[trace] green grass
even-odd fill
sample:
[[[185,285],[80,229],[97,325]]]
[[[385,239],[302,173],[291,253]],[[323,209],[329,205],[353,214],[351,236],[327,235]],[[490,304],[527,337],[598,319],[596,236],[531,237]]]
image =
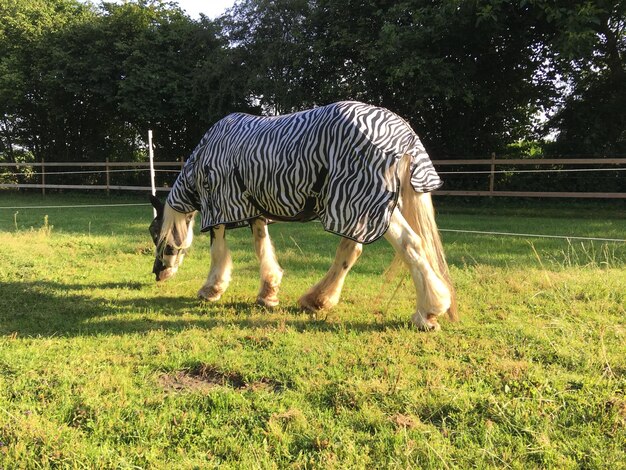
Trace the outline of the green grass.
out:
[[[339,238],[325,233],[319,224],[276,224],[270,228],[285,275],[281,292],[281,307],[271,312],[253,305],[259,281],[249,231],[241,228],[228,234],[235,265],[233,284],[218,304],[203,304],[194,297],[209,267],[208,236],[199,235],[178,276],[160,286],[152,281],[152,245],[146,229],[152,215],[149,206],[132,207],[0,210],[0,468],[433,468],[626,468],[626,245],[444,233],[444,241],[458,292],[461,322],[442,322],[441,333],[418,333],[409,322],[415,301],[406,276],[387,283],[381,275],[393,256],[384,240],[368,246],[348,278],[340,306],[314,320],[296,310],[297,298],[329,267]],[[489,201],[462,203],[447,199],[437,202],[441,228],[625,238],[626,212],[623,205]],[[46,197],[0,193],[0,207],[142,202],[131,198],[51,194]]]

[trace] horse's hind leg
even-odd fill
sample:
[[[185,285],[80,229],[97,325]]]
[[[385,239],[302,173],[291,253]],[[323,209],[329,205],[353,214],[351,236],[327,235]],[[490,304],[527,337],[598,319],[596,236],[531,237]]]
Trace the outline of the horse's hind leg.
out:
[[[299,304],[303,309],[314,312],[319,310],[331,308],[338,303],[346,276],[351,268],[362,253],[362,244],[361,244],[343,237],[337,249],[335,259],[331,267],[322,280],[321,280],[299,299]]]
[[[251,223],[251,227],[253,234],[255,251],[260,263],[260,272],[261,286],[256,301],[257,304],[267,307],[274,307],[279,304],[278,295],[279,288],[282,278],[283,272],[277,261],[267,228],[267,224],[264,219],[258,218]]]
[[[385,237],[408,266],[416,289],[417,301],[416,313],[411,318],[417,327],[423,330],[438,330],[440,327],[436,318],[447,311],[451,304],[451,293],[447,286],[436,274],[426,259],[422,240],[411,228],[397,208],[392,213],[390,225]]]
[[[225,234],[225,225],[219,225],[212,230],[211,249],[211,266],[209,274],[206,281],[198,293],[198,297],[210,301],[218,301],[227,288],[231,279],[232,265],[232,261],[230,253],[226,243]]]

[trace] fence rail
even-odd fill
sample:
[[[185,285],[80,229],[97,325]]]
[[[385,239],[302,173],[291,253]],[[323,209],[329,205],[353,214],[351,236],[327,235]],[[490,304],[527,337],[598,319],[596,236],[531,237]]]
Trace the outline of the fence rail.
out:
[[[433,160],[434,165],[441,171],[446,167],[482,166],[486,167],[484,174],[488,176],[488,187],[483,190],[440,190],[435,193],[439,195],[462,196],[533,197],[626,199],[626,192],[590,192],[560,191],[508,191],[495,189],[495,176],[505,168],[512,166],[575,165],[590,165],[594,167],[584,171],[607,171],[606,166],[624,166],[614,170],[626,170],[626,158],[572,158],[556,159],[552,158],[540,159],[507,159],[497,158],[493,154],[490,159],[448,160]],[[21,189],[41,189],[44,196],[46,189],[58,189],[107,190],[150,191],[150,186],[135,186],[115,185],[111,184],[111,174],[114,168],[124,168],[149,169],[149,162],[42,162],[28,163],[0,163],[0,169],[9,167],[20,168],[40,168],[40,183],[6,183],[0,184],[0,188]],[[46,172],[46,168],[58,168],[60,167],[71,167],[101,168],[106,178],[106,184],[102,185],[51,184],[46,182],[46,176],[64,174],[59,171]],[[184,163],[182,159],[175,162],[154,162],[154,167],[181,168]],[[448,175],[477,173],[474,171],[445,171]],[[156,191],[169,191],[170,187],[156,187]],[[544,171],[579,171],[577,170],[556,170],[541,170]],[[626,190],[626,176],[623,188]],[[518,170],[522,172],[529,170]]]
[[[488,189],[482,190],[439,190],[435,193],[439,195],[462,196],[516,197],[578,198],[609,199],[626,199],[626,192],[591,192],[561,191],[508,191],[495,189],[495,175],[502,170],[498,169],[513,166],[572,165],[582,165],[603,166],[602,170],[607,170],[606,165],[617,166],[623,165],[625,167],[620,169],[626,169],[626,158],[569,158],[557,159],[553,158],[537,159],[497,159],[493,153],[490,159],[446,160],[433,160],[434,166],[439,167],[454,166],[458,167],[467,166],[484,166],[489,168],[483,173],[488,176]],[[465,172],[446,172],[450,175],[459,174],[458,175],[476,173],[472,171]],[[575,171],[569,170],[554,169],[555,172]],[[624,178],[624,188],[626,191],[626,178]],[[587,171],[599,170],[599,168],[594,168]],[[521,173],[529,170],[520,170]]]
[[[0,169],[8,167],[21,168],[29,167],[32,168],[40,168],[41,183],[4,183],[0,184],[0,189],[41,189],[44,196],[46,189],[69,189],[92,190],[105,190],[108,192],[112,190],[145,191],[151,191],[151,186],[140,186],[114,185],[110,183],[112,170],[114,168],[124,168],[149,169],[150,162],[111,162],[107,160],[104,162],[44,162],[46,161],[27,163],[0,163]],[[106,185],[96,185],[54,184],[46,183],[46,176],[55,175],[63,175],[65,172],[46,172],[46,168],[60,168],[58,167],[77,168],[75,167],[88,168],[102,168],[106,179]],[[160,167],[181,168],[184,164],[184,158],[176,162],[154,162],[154,167]],[[170,187],[157,187],[156,191],[169,191]]]

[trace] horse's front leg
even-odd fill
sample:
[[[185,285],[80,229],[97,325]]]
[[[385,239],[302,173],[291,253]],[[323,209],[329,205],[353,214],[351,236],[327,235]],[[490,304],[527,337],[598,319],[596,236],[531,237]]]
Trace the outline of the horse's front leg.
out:
[[[349,271],[362,253],[362,244],[343,237],[337,249],[333,264],[325,276],[305,294],[299,299],[299,303],[302,308],[308,311],[314,312],[320,310],[331,308],[336,305],[339,301],[345,279]]]
[[[211,236],[211,267],[206,281],[198,293],[199,298],[210,301],[218,301],[227,288],[231,280],[232,264],[231,255],[226,243],[225,234],[226,230],[224,225],[219,225],[212,229]]]
[[[440,279],[426,259],[424,244],[423,240],[414,232],[397,207],[392,214],[390,225],[385,235],[387,239],[409,268],[415,288],[417,299],[416,313],[411,317],[415,325],[422,330],[431,331],[441,329],[436,318],[449,310],[451,303],[451,292],[445,283]]]
[[[258,218],[251,221],[251,229],[253,233],[255,252],[260,264],[260,274],[261,286],[256,301],[257,304],[267,307],[274,307],[279,304],[278,295],[279,287],[282,279],[283,271],[276,259],[274,248],[271,241],[267,227],[266,219]]]

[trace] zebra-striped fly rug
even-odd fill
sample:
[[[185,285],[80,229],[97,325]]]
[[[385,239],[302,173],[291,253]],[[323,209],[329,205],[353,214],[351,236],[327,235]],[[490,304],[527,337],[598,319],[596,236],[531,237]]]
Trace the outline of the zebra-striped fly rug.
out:
[[[411,183],[416,192],[430,192],[440,187],[442,183],[417,135],[403,119],[386,109],[357,102],[339,102],[314,109],[276,117],[262,117],[239,113],[230,114],[211,127],[188,159],[168,197],[168,202],[175,210],[186,213],[198,210],[201,214],[201,228],[204,232],[222,223],[230,228],[247,225],[249,220],[263,215],[272,220],[291,220],[304,221],[319,218],[325,230],[362,243],[370,243],[381,237],[388,228],[391,215],[397,203],[400,185],[397,167],[399,161],[405,154],[411,157]]]

